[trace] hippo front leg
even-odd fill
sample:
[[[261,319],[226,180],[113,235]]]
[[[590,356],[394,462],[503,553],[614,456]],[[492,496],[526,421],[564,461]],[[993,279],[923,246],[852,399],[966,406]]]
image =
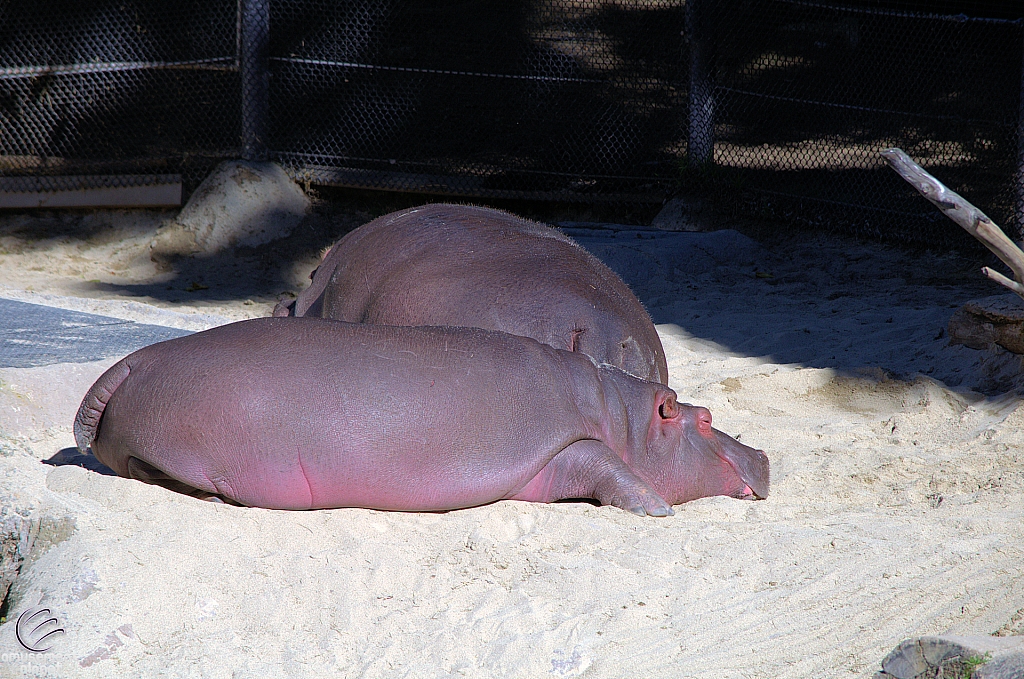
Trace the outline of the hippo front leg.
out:
[[[603,505],[612,505],[642,516],[668,516],[674,514],[672,508],[645,482],[634,473],[623,460],[602,442],[595,440],[580,440],[568,446],[552,458],[544,468],[520,490],[507,499],[541,502],[553,502],[560,499],[583,498],[594,498]]]

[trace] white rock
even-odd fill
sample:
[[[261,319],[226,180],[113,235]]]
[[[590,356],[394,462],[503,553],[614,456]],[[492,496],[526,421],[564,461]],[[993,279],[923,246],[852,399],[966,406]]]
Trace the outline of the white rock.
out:
[[[279,165],[267,162],[224,161],[199,186],[174,221],[159,230],[151,246],[154,252],[162,254],[209,254],[237,246],[256,246],[287,236],[309,211],[310,200],[298,185],[290,179]]]

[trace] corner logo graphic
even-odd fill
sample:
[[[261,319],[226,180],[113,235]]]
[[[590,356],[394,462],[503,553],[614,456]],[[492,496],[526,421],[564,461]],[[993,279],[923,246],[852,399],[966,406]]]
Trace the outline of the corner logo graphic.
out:
[[[52,648],[57,638],[65,633],[58,620],[51,612],[49,608],[38,606],[27,608],[19,617],[15,628],[17,639],[26,650],[37,653],[42,653]]]

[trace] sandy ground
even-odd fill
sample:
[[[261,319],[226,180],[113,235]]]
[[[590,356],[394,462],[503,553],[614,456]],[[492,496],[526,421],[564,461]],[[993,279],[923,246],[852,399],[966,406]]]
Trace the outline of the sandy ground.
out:
[[[47,654],[29,655],[16,643],[13,619],[0,626],[0,676],[157,677],[741,677],[746,678],[869,677],[900,639],[927,634],[1024,634],[1024,408],[1019,357],[949,345],[943,328],[958,304],[1000,291],[983,279],[970,256],[902,251],[833,237],[750,238],[730,229],[702,235],[596,229],[577,223],[567,230],[622,274],[652,312],[668,354],[672,384],[682,399],[711,407],[717,427],[767,451],[772,461],[772,495],[759,503],[715,497],[678,506],[674,518],[639,518],[614,508],[571,503],[549,505],[509,502],[443,514],[403,514],[361,510],[285,512],[210,504],[83,468],[39,463],[72,444],[71,421],[81,396],[96,377],[117,359],[0,371],[0,518],[34,527],[34,545],[12,590],[7,616],[39,603],[48,606],[66,631]],[[279,296],[302,286],[322,246],[373,215],[343,210],[311,217],[287,241],[184,260],[151,261],[148,243],[167,213],[113,213],[13,216],[0,218],[0,296],[192,330],[268,313]]]

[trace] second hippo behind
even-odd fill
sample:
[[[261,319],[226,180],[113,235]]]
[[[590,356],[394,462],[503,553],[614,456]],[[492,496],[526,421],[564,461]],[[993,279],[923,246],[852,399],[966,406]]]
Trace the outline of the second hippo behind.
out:
[[[311,285],[293,301],[279,303],[273,316],[312,316],[352,322],[407,326],[452,326],[484,328],[532,338],[556,348],[581,352],[643,379],[668,384],[668,369],[663,346],[647,311],[618,275],[559,230],[499,210],[465,205],[431,204],[387,214],[350,232],[331,248],[313,275]]]
[[[317,319],[266,318],[239,322],[146,347],[121,360],[100,377],[85,396],[75,421],[75,441],[119,474],[198,494],[218,495],[244,505],[283,509],[355,507],[411,511],[451,510],[507,499],[547,502],[568,498],[590,498],[643,515],[668,516],[672,505],[715,494],[755,500],[769,494],[769,464],[766,455],[714,429],[707,409],[678,403],[673,390],[594,362],[583,354],[555,349],[524,337],[469,328],[422,328],[353,324]]]

